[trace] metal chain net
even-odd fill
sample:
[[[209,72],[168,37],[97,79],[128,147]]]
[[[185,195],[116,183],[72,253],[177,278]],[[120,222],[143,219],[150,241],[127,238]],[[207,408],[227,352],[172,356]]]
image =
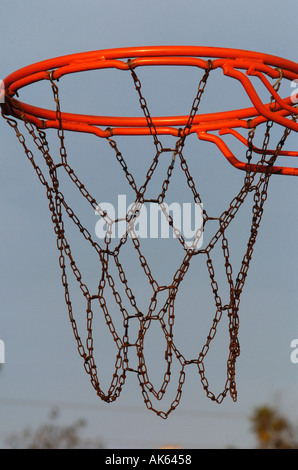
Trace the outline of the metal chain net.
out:
[[[126,244],[129,234],[133,233],[141,205],[146,201],[147,186],[157,168],[160,157],[164,152],[172,152],[172,158],[159,194],[153,202],[160,205],[169,223],[173,228],[173,220],[165,208],[164,201],[175,165],[179,162],[195,202],[201,204],[201,199],[183,153],[184,145],[199,107],[212,67],[211,60],[199,83],[186,126],[181,131],[174,148],[164,148],[159,138],[142,91],[141,83],[130,61],[127,61],[142,111],[153,139],[156,152],[142,185],[138,187],[112,134],[106,140],[113,150],[128,183],[135,194],[135,202],[126,217],[127,230],[115,248],[111,249],[111,231],[113,222],[101,208],[69,164],[60,110],[59,90],[50,73],[49,78],[56,106],[57,120],[60,124],[58,131],[61,161],[56,165],[51,157],[45,131],[36,128],[22,116],[26,128],[47,165],[49,176],[48,180],[37,164],[32,151],[28,147],[24,136],[20,131],[16,120],[3,116],[14,130],[46,193],[57,242],[62,279],[68,313],[79,354],[83,358],[84,367],[98,396],[106,402],[113,402],[119,397],[128,373],[134,373],[138,378],[145,405],[164,420],[179,405],[186,376],[186,368],[190,365],[196,365],[206,396],[220,404],[228,393],[235,402],[237,397],[235,375],[236,360],[240,353],[238,337],[239,323],[238,313],[240,298],[246,279],[266,201],[271,167],[275,162],[291,130],[285,129],[273,155],[267,152],[272,122],[267,122],[262,151],[262,158],[258,164],[266,169],[259,174],[250,169],[255,129],[251,129],[248,136],[247,165],[243,186],[224,212],[218,218],[219,227],[205,248],[196,248],[201,234],[199,230],[190,249],[185,249],[183,236],[178,230],[176,235],[185,252],[182,262],[168,286],[160,286],[151,271],[149,263],[143,254],[140,242],[137,237],[130,237],[142,268],[152,289],[152,296],[147,313],[140,311],[119,258],[120,249]],[[175,301],[178,290],[188,270],[193,256],[201,256],[205,261],[214,298],[215,314],[206,341],[197,357],[190,359],[185,357],[176,346],[174,341]],[[93,239],[91,234],[82,224],[60,190],[57,174],[57,168],[63,168],[86,201],[107,221],[108,230],[102,247]],[[93,320],[93,301],[98,303],[117,349],[114,372],[107,392],[102,391],[94,356]],[[93,248],[99,264],[101,273],[96,294],[92,293],[84,282],[67,239],[63,217],[63,212],[69,217],[81,234]],[[228,317],[229,351],[227,362],[226,380],[223,390],[217,395],[210,390],[204,362],[223,315]],[[234,277],[230,260],[229,245],[226,231],[249,194],[253,195],[252,219],[250,235],[238,274]],[[159,322],[166,341],[165,359],[166,369],[161,386],[158,391],[150,381],[145,359],[144,348],[145,337],[153,319]],[[87,337],[84,345],[74,317],[66,268],[68,264],[86,301],[86,323]],[[223,303],[215,276],[212,251],[217,244],[221,244],[230,296],[228,304]],[[171,379],[173,357],[179,365],[178,381],[176,394],[167,411],[158,410],[152,403],[153,396],[158,402],[163,398]],[[108,284],[123,319],[123,334],[118,334],[105,298],[105,288]],[[113,259],[131,309],[130,314],[124,306],[122,298],[117,290],[115,280],[109,271],[109,263]],[[129,327],[131,318],[138,321],[138,337],[133,343],[129,337]],[[158,292],[168,290],[168,295],[162,308],[156,313]],[[135,369],[129,364],[133,349],[138,365]],[[203,219],[205,225],[211,217],[204,210]],[[272,97],[271,106],[273,110],[275,102]]]

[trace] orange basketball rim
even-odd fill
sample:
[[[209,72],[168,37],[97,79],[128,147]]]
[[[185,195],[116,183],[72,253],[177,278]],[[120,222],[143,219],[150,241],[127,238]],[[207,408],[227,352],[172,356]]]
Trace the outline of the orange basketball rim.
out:
[[[246,170],[248,162],[239,161],[222,138],[227,132],[238,139],[253,152],[262,154],[262,150],[255,147],[235,129],[253,130],[260,124],[270,122],[275,123],[290,131],[298,132],[297,113],[297,104],[298,100],[292,85],[298,84],[298,64],[294,62],[275,56],[256,52],[214,47],[178,46],[151,46],[101,50],[68,55],[39,62],[16,71],[4,79],[5,101],[2,105],[3,114],[26,120],[41,129],[53,128],[91,133],[101,137],[109,137],[113,135],[125,135],[168,134],[180,137],[184,133],[196,133],[199,139],[213,142],[232,165],[240,170]],[[252,107],[206,114],[197,114],[193,116],[189,126],[189,116],[160,116],[152,117],[152,125],[148,127],[148,119],[144,117],[110,116],[99,116],[62,112],[58,121],[56,111],[33,106],[15,98],[22,87],[44,80],[58,80],[64,75],[91,70],[111,68],[122,70],[133,70],[138,67],[157,66],[186,66],[209,70],[222,69],[223,74],[240,82],[251,102]],[[263,102],[252,83],[251,77],[258,77],[271,97],[271,102]],[[269,169],[271,173],[298,176],[298,167],[274,166]],[[287,80],[289,84],[289,96],[281,97],[278,92],[281,80]],[[279,149],[279,156],[298,157],[298,151]],[[265,172],[264,167],[250,162],[252,171]],[[273,154],[275,150],[265,152]]]

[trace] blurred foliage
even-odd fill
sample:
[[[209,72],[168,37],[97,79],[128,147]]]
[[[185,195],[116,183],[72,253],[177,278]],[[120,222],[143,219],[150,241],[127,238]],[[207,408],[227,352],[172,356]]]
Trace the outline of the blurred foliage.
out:
[[[87,423],[83,420],[78,420],[69,425],[59,425],[57,421],[59,414],[59,409],[53,409],[50,414],[48,422],[39,426],[35,430],[28,428],[20,432],[12,434],[5,441],[7,448],[18,449],[100,449],[104,448],[103,442],[97,438],[95,440],[82,437],[82,432]],[[251,429],[256,438],[257,449],[298,449],[298,430],[291,423],[288,418],[282,415],[278,410],[270,406],[265,405],[255,408],[249,419],[251,424]]]
[[[51,411],[49,418],[49,422],[39,426],[36,430],[28,428],[21,432],[12,434],[6,439],[7,448],[16,449],[98,449],[103,448],[103,443],[98,440],[94,440],[83,438],[81,435],[83,429],[86,425],[85,420],[79,420],[69,425],[65,426],[59,425],[57,422],[59,411],[55,409]]]
[[[250,418],[252,426],[252,430],[256,437],[257,441],[257,445],[259,449],[298,449],[297,431],[286,417],[282,416],[277,410],[271,407],[265,405],[256,408]]]

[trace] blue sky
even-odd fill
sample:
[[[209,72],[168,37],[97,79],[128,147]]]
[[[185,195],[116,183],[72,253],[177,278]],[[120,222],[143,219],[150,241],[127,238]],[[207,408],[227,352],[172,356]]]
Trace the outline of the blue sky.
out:
[[[97,398],[84,371],[76,350],[64,302],[54,235],[44,194],[11,129],[2,120],[0,124],[1,156],[1,301],[0,339],[5,342],[6,362],[0,372],[0,438],[29,426],[34,427],[46,420],[50,409],[55,405],[61,410],[61,423],[69,423],[83,417],[88,423],[86,435],[100,438],[111,448],[152,448],[173,443],[185,448],[250,447],[255,445],[249,427],[248,417],[255,406],[265,403],[276,405],[294,420],[298,419],[296,406],[298,365],[290,362],[291,341],[298,337],[297,312],[297,234],[297,180],[293,177],[272,176],[263,220],[240,306],[240,333],[241,355],[237,363],[238,402],[234,403],[228,396],[220,407],[206,399],[195,369],[191,371],[185,382],[180,407],[165,421],[146,411],[135,375],[129,378],[118,400],[108,406]],[[120,47],[154,45],[185,45],[226,47],[256,51],[283,57],[297,62],[297,37],[293,25],[293,17],[297,16],[297,1],[289,0],[285,3],[276,0],[250,1],[150,0],[111,0],[107,2],[99,0],[54,0],[50,2],[31,0],[2,0],[1,11],[4,20],[1,26],[0,79],[21,67],[46,59],[78,52]],[[96,94],[104,97],[105,112],[110,109],[124,111],[136,97],[132,82],[130,92],[125,95],[124,84],[118,81],[112,82],[98,71],[98,75],[68,77],[61,85],[65,99],[75,108],[81,104],[86,112],[93,106]],[[73,162],[79,165],[84,178],[89,176],[93,185],[100,185],[102,198],[109,202],[124,190],[107,157],[101,157],[101,174],[90,172],[91,165],[96,164],[97,144],[103,153],[103,144],[92,136],[80,136],[72,134],[67,141]],[[207,159],[206,168],[202,165],[201,183],[206,193],[203,203],[218,210],[236,195],[243,181],[243,173],[236,170],[212,147]],[[185,299],[180,299],[179,340],[190,351],[199,349],[200,320],[209,307],[209,292],[195,270],[191,271],[190,284],[184,289]],[[157,89],[156,109],[161,110],[164,104],[174,114],[176,104],[181,110],[191,95],[186,88],[180,88],[174,69],[164,88]],[[143,144],[119,139],[126,153],[133,147],[129,162],[140,176],[142,169]],[[219,74],[215,86],[221,100],[211,99],[210,106],[239,107],[233,100],[234,84],[227,95]],[[111,346],[105,336],[99,336],[102,346],[101,364],[104,383],[112,368]],[[213,381],[224,381],[222,353],[212,352],[209,368]],[[160,262],[162,249],[155,246],[156,268],[165,277],[176,265],[175,257]],[[240,249],[249,229],[245,213],[230,243]],[[158,339],[160,332],[156,331],[150,338],[152,349],[151,368],[160,371]],[[38,87],[36,92],[28,92],[35,105],[48,99]],[[158,83],[153,77],[143,87],[154,95]],[[143,295],[141,278],[131,276],[139,296]],[[291,145],[297,149],[297,136],[291,135]],[[187,76],[178,78],[190,83],[192,71]],[[51,136],[55,152],[55,132]],[[174,98],[166,102],[167,92]],[[88,269],[89,257],[84,261]],[[153,247],[148,246],[148,257]]]

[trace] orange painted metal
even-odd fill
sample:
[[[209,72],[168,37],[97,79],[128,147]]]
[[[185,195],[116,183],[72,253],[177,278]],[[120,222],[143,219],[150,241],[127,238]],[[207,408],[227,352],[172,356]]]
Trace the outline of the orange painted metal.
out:
[[[6,103],[2,105],[4,114],[26,119],[41,129],[52,128],[59,128],[56,111],[36,107],[16,99],[21,88],[43,80],[58,79],[65,75],[91,70],[114,68],[121,70],[139,67],[162,65],[189,66],[207,70],[211,66],[212,70],[221,68],[224,74],[240,82],[253,105],[249,108],[205,114],[199,114],[194,117],[192,127],[188,132],[197,134],[199,139],[214,142],[231,164],[240,169],[246,169],[246,164],[239,161],[227,146],[221,136],[238,128],[251,129],[264,122],[271,121],[297,132],[298,124],[293,116],[297,116],[297,107],[293,106],[292,97],[281,98],[266,77],[277,80],[281,78],[291,81],[298,80],[298,64],[276,56],[243,50],[212,47],[182,46],[153,46],[100,50],[69,55],[39,62],[16,71],[4,79],[6,94]],[[151,133],[145,117],[97,116],[61,112],[61,122],[65,130],[91,133],[104,138],[113,135],[146,135]],[[151,118],[157,134],[181,135],[181,129],[187,124],[188,116],[159,116]],[[263,103],[252,83],[250,77],[258,77],[275,101],[275,106],[273,111],[269,103]],[[279,174],[298,175],[298,169],[289,167],[272,167],[271,172]],[[297,152],[284,152],[284,155],[297,157]],[[245,144],[245,139],[233,134]]]

